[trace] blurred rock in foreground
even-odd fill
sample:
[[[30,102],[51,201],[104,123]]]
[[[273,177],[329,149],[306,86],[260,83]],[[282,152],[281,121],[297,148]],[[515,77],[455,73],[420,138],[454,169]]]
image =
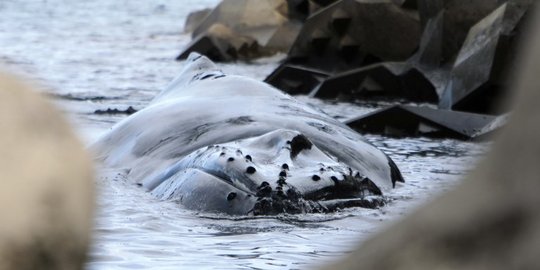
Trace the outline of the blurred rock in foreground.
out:
[[[34,93],[26,86],[9,76],[0,74],[0,147],[2,151],[0,158],[0,215],[2,216],[0,224],[0,269],[82,269],[89,243],[92,220],[93,200],[93,176],[90,159],[68,125],[44,98]]]

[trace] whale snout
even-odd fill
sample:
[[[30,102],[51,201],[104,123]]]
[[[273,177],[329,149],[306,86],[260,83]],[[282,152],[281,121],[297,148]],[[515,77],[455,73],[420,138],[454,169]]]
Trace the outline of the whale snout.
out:
[[[162,199],[175,200],[192,210],[223,212],[235,215],[270,215],[284,213],[292,213],[328,212],[348,207],[378,207],[384,205],[384,199],[378,186],[361,172],[341,162],[334,156],[321,150],[305,135],[295,131],[285,130],[276,130],[260,136],[204,147],[186,156],[163,173],[145,184],[152,193]]]

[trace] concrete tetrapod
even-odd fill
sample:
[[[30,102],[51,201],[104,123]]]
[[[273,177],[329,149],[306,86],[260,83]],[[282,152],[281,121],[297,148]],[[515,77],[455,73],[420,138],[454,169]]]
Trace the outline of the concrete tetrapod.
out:
[[[540,258],[537,253],[540,248],[540,195],[538,197],[540,168],[538,164],[540,149],[540,108],[538,104],[540,99],[538,71],[540,67],[540,17],[534,17],[534,30],[528,33],[530,40],[522,60],[515,87],[518,91],[515,100],[513,113],[506,128],[502,131],[491,152],[472,173],[465,177],[462,184],[455,189],[421,208],[367,241],[345,259],[324,269],[522,269],[540,269]]]

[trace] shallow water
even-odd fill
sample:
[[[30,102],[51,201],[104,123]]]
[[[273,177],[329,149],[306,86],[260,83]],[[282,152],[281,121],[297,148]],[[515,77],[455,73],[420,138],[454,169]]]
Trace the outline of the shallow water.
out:
[[[435,140],[423,138],[395,139],[367,134],[367,139],[388,153],[400,168],[407,182],[388,195],[393,199],[390,205],[378,210],[352,209],[329,215],[317,214],[271,218],[235,218],[197,213],[181,209],[176,203],[158,201],[136,187],[126,184],[121,173],[104,171],[98,182],[100,192],[94,238],[88,269],[291,269],[304,268],[343,256],[353,248],[356,243],[398,219],[418,205],[457,184],[460,176],[473,166],[478,157],[482,155],[490,145],[449,140]],[[184,19],[190,11],[215,5],[217,0],[189,1],[98,0],[90,1],[48,0],[1,0],[0,5],[0,64],[6,69],[26,76],[43,86],[42,88],[66,114],[87,144],[125,115],[95,115],[94,110],[111,108],[125,109],[129,106],[140,109],[178,73],[182,64],[172,60],[191,37],[182,33]],[[298,97],[304,101],[320,107],[335,117],[342,119],[371,111],[378,106],[325,102],[304,97]],[[229,64],[221,66],[227,73],[241,74],[262,80],[277,64],[278,56],[250,64],[242,63]]]

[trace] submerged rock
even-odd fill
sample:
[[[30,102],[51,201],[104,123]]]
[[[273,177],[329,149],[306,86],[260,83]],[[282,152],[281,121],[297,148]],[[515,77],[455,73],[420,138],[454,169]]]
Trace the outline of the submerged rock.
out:
[[[364,133],[372,133],[395,137],[409,137],[419,136],[439,138],[452,138],[465,140],[486,138],[488,134],[492,133],[501,126],[503,121],[495,116],[443,110],[439,110],[427,107],[420,107],[400,105],[395,105],[346,121],[347,125],[357,131]]]
[[[96,110],[95,109],[94,114],[102,115],[100,114],[125,114],[129,115],[134,113],[138,111],[131,106],[130,106],[126,109],[120,109],[116,108],[112,109],[113,108],[108,108],[105,110]]]

